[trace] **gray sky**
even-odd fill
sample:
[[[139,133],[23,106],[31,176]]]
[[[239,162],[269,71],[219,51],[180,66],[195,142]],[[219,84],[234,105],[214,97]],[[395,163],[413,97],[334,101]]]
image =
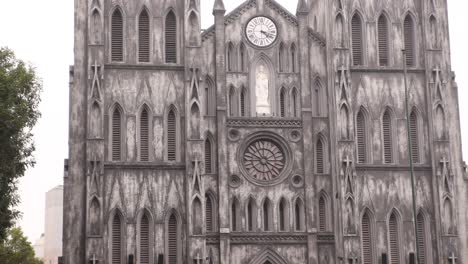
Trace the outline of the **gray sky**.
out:
[[[23,217],[18,224],[23,228],[30,241],[34,242],[44,230],[45,192],[63,183],[63,161],[68,155],[68,68],[73,62],[73,0],[16,0],[12,1],[0,0],[0,46],[7,46],[14,50],[18,57],[35,65],[39,74],[43,78],[44,88],[40,110],[43,115],[34,131],[37,150],[35,154],[37,162],[36,167],[28,170],[25,177],[21,179],[19,189],[22,201],[19,208],[23,213]],[[468,46],[465,12],[468,8],[468,1],[449,0],[449,7],[452,60],[452,68],[457,74],[460,102],[468,98],[468,74],[461,66],[468,61],[468,51],[464,48]],[[214,0],[202,0],[202,27],[207,28],[213,23],[211,12]],[[463,141],[468,142],[468,105],[462,102],[460,111],[462,128]],[[277,0],[294,14],[297,1],[287,0]],[[237,6],[242,1],[238,0],[225,0],[225,4],[228,12]],[[468,153],[468,143],[464,147],[464,153]]]

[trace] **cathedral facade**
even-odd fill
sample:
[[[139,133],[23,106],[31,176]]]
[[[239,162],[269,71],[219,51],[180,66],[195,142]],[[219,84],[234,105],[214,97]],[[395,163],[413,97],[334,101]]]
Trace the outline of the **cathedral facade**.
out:
[[[70,71],[70,114],[69,159],[65,164],[63,256],[64,264],[300,264],[362,264],[387,263],[451,264],[468,262],[468,171],[462,159],[457,87],[451,68],[446,0],[299,0],[296,14],[291,14],[274,0],[246,0],[230,13],[226,13],[223,0],[216,0],[213,8],[214,26],[201,30],[201,20],[200,0],[76,0],[75,5],[75,59]]]

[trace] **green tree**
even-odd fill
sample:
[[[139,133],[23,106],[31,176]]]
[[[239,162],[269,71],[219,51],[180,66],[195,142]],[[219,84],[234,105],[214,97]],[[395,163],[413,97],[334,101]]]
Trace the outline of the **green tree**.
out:
[[[26,238],[20,228],[12,228],[7,230],[7,237],[0,245],[0,257],[1,263],[6,264],[43,264],[42,261],[35,257],[35,254],[30,242]]]
[[[20,216],[20,212],[15,208],[19,201],[17,190],[18,179],[23,176],[27,168],[34,165],[34,159],[32,155],[35,148],[34,147],[32,129],[40,116],[38,109],[42,88],[42,84],[35,71],[32,67],[17,59],[12,51],[7,48],[0,48],[0,243],[6,239],[6,231],[14,225],[16,219]]]

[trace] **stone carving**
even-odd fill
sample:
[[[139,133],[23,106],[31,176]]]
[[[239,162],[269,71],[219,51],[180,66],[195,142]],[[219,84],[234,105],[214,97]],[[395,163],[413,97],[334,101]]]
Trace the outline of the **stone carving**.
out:
[[[273,128],[302,128],[302,121],[299,119],[276,119],[272,118],[260,119],[255,119],[235,118],[230,118],[227,123],[227,127],[250,127]]]
[[[256,110],[257,114],[265,116],[271,116],[271,106],[269,102],[270,98],[269,93],[269,74],[264,64],[260,64],[256,72],[255,79],[256,77],[256,85],[255,89],[256,93]]]
[[[278,178],[285,166],[285,157],[281,149],[278,145],[273,142],[269,140],[259,140],[250,144],[246,151],[244,155],[244,165],[248,172],[250,176],[255,178],[261,181],[269,181]]]

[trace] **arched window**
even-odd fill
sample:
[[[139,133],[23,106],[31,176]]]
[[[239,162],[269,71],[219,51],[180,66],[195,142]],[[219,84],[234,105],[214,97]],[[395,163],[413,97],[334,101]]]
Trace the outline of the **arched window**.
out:
[[[316,143],[316,172],[317,174],[321,174],[325,173],[324,164],[324,144],[321,138],[319,138]]]
[[[149,115],[148,111],[146,107],[144,107],[140,115],[140,161],[148,161],[149,159]]]
[[[194,235],[201,235],[202,233],[203,220],[202,219],[202,208],[200,199],[198,197],[194,199],[192,203],[192,231]]]
[[[167,256],[168,264],[178,264],[179,252],[179,238],[178,221],[175,215],[171,214],[168,221],[167,228]]]
[[[240,217],[239,202],[235,197],[231,205],[231,225],[232,231],[236,232],[237,231],[241,231],[240,228]]]
[[[93,10],[92,19],[90,34],[91,42],[94,44],[99,44],[101,43],[102,35],[102,28],[101,15],[97,8]]]
[[[315,82],[313,89],[314,91],[314,103],[315,115],[317,116],[321,116],[323,115],[322,110],[322,105],[325,103],[326,106],[326,102],[323,102],[324,98],[323,97],[323,91],[321,83],[319,79],[318,78]]]
[[[149,219],[146,213],[144,213],[141,219],[140,224],[140,228],[139,233],[140,231],[139,248],[139,256],[140,260],[139,263],[142,264],[149,264],[150,262],[150,224]]]
[[[121,146],[122,138],[122,113],[119,106],[116,105],[113,112],[112,117],[112,161],[121,161],[122,157],[121,152],[122,154],[122,144]]]
[[[166,15],[165,22],[165,62],[168,63],[177,63],[177,35],[178,37],[177,30],[177,21],[176,16],[172,10]]]
[[[412,159],[413,163],[420,163],[419,139],[418,118],[418,117],[415,109],[414,108],[410,115],[410,120],[409,124],[410,134],[411,143]]]
[[[286,115],[286,92],[284,86],[280,91],[280,117],[285,117]]]
[[[286,58],[285,47],[283,43],[280,43],[279,50],[279,56],[278,54],[279,61],[278,66],[279,64],[279,72],[285,72],[286,66]]]
[[[417,244],[419,256],[418,255],[419,263],[420,264],[425,264],[427,263],[426,250],[426,225],[424,217],[420,212],[417,216],[417,225],[418,239]]]
[[[95,197],[91,200],[90,207],[89,219],[90,227],[90,234],[94,236],[96,236],[100,235],[100,228],[101,224],[100,215],[101,215],[100,210],[100,204],[97,198]]]
[[[361,228],[362,250],[362,263],[365,264],[373,264],[373,257],[372,242],[373,244],[372,237],[372,232],[371,219],[368,212],[367,212],[362,216]]]
[[[387,109],[384,114],[382,118],[382,125],[383,139],[384,163],[388,164],[393,162],[393,147],[392,126],[392,117],[389,110]]]
[[[292,105],[293,117],[298,117],[299,113],[299,105],[298,107],[299,102],[298,93],[296,88],[293,88],[291,96],[292,101]]]
[[[319,207],[318,205],[319,211],[319,231],[321,232],[325,232],[327,228],[327,214],[326,205],[326,201],[323,195],[319,198]]]
[[[367,161],[367,127],[366,120],[364,112],[365,111],[362,107],[357,114],[356,123],[357,146],[358,160],[359,163],[366,163]]]
[[[245,88],[243,87],[240,94],[240,114],[242,117],[246,117],[247,115],[247,105],[248,107],[247,98],[248,98],[247,93]]]
[[[177,159],[177,118],[175,113],[173,109],[171,109],[168,114],[167,121],[167,160],[170,161],[176,161]]]
[[[198,39],[200,34],[200,30],[199,21],[198,17],[194,11],[192,11],[189,16],[190,28],[189,34],[190,33],[189,37],[189,41],[190,45],[197,45],[198,43]]]
[[[393,264],[399,264],[400,262],[399,238],[398,225],[398,221],[396,216],[395,213],[392,213],[389,220],[388,233],[389,231],[389,240],[390,256],[391,260],[390,263]]]
[[[352,36],[352,51],[353,65],[358,66],[363,64],[363,33],[361,17],[357,14],[355,14],[352,18],[351,24]]]
[[[337,47],[343,47],[344,45],[343,41],[344,37],[344,26],[343,18],[341,14],[338,14],[335,21],[335,29],[336,43]]]
[[[231,117],[237,116],[236,115],[236,101],[235,88],[231,86],[229,90],[229,96],[228,100],[229,104],[229,112]]]
[[[150,18],[148,13],[146,9],[143,9],[140,14],[139,19],[138,27],[139,41],[139,61],[142,62],[149,62],[150,60]]]
[[[210,195],[206,193],[205,198],[205,203],[206,201],[205,208],[205,215],[206,219],[205,220],[206,228],[206,232],[213,232],[214,230],[214,212],[213,201]]]
[[[389,51],[389,46],[388,42],[389,42],[388,22],[386,16],[383,14],[379,16],[378,23],[378,37],[379,59],[379,65],[382,66],[388,66],[389,62],[388,63]]]
[[[247,53],[245,45],[242,43],[241,42],[239,49],[240,68],[241,72],[243,72],[247,71]]]
[[[117,62],[122,62],[123,60],[123,43],[124,39],[123,32],[123,17],[120,9],[116,8],[112,15],[111,22],[111,57],[112,61]]]
[[[437,19],[432,14],[429,20],[430,30],[430,40],[431,46],[434,50],[435,49],[438,47],[438,36],[437,23]]]
[[[439,104],[436,108],[435,119],[435,131],[436,137],[439,141],[440,140],[446,139],[446,122],[444,110],[442,106],[440,105]]]
[[[297,70],[297,61],[296,55],[297,57],[297,52],[296,45],[293,43],[291,46],[291,72],[295,73]]]
[[[408,14],[405,19],[404,22],[404,43],[406,54],[406,65],[409,67],[415,66],[415,37],[414,22],[412,17]]]
[[[272,231],[273,225],[272,227],[273,222],[272,215],[273,217],[272,211],[272,207],[271,202],[267,197],[263,203],[262,209],[263,215],[263,230],[266,231]]]
[[[301,198],[297,198],[295,202],[294,211],[296,212],[294,213],[295,219],[295,229],[296,231],[300,231],[304,230],[305,224],[305,213],[304,204]]]
[[[279,230],[282,231],[287,231],[289,228],[289,208],[287,200],[285,198],[281,198],[278,208],[279,222]]]
[[[119,213],[115,213],[112,221],[111,234],[111,258],[112,264],[121,264],[123,259],[123,244],[122,237],[123,239],[122,230],[122,221],[121,217]]]
[[[453,219],[452,207],[451,202],[449,198],[446,198],[443,205],[444,207],[444,221],[445,229],[444,227],[445,233],[446,234],[453,234],[455,233],[454,230],[452,223]]]
[[[214,163],[213,156],[213,146],[210,138],[207,138],[205,141],[205,172],[206,174],[210,174],[214,172],[213,168]]]
[[[233,71],[235,70],[234,66],[235,62],[234,46],[232,42],[229,42],[227,46],[227,71]]]
[[[215,106],[216,102],[215,97],[216,97],[215,92],[213,81],[212,82],[211,78],[207,77],[206,80],[205,85],[206,83],[205,91],[205,95],[204,93],[205,99],[205,115],[210,116],[214,116],[215,114]]]
[[[254,231],[256,230],[257,222],[257,208],[255,200],[252,198],[250,198],[248,202],[246,211],[247,221],[247,231]]]
[[[341,139],[347,140],[350,138],[349,123],[349,112],[347,106],[344,104],[343,104],[340,110],[340,127]]]

